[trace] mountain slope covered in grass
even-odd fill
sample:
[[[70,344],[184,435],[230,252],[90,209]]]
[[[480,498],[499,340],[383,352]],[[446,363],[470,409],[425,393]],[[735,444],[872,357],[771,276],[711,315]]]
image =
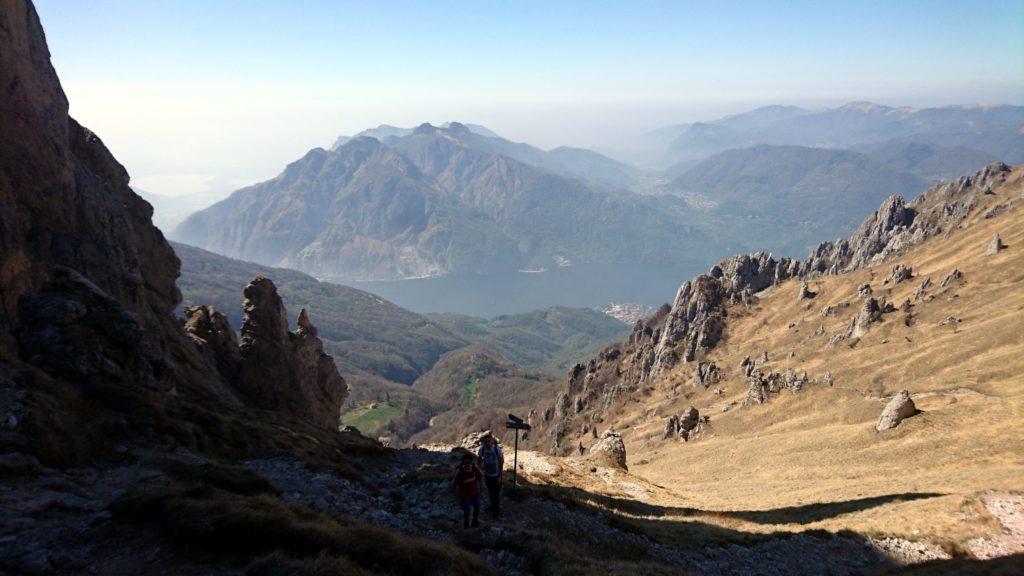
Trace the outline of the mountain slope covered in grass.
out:
[[[500,411],[509,394],[489,394],[490,388],[504,389],[530,383],[520,398],[533,398],[538,381],[548,385],[564,372],[564,368],[625,333],[625,324],[594,310],[561,308],[488,320],[462,316],[423,316],[407,310],[368,292],[317,280],[301,272],[235,260],[176,242],[173,247],[182,263],[179,282],[185,306],[201,303],[213,306],[226,315],[234,329],[242,324],[241,290],[256,274],[272,278],[287,305],[292,323],[303,307],[316,321],[319,336],[351,387],[343,421],[369,433],[392,433],[399,442],[425,426],[430,418],[459,404],[458,381],[465,380],[450,373],[456,363],[440,361],[465,348],[476,351],[467,357],[486,357],[504,368],[500,371],[479,371],[488,376],[481,403]],[[418,383],[424,378],[434,381],[425,387]]]

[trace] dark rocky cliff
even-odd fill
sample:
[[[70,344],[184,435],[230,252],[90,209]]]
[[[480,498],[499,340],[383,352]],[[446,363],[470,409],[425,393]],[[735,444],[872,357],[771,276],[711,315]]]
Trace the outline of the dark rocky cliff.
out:
[[[68,104],[51,63],[43,32],[35,9],[29,2],[4,0],[0,16],[0,84],[4,93],[0,103],[0,237],[0,347],[6,356],[18,355],[15,334],[35,333],[35,345],[75,347],[74,339],[84,343],[85,331],[96,337],[101,318],[91,318],[92,329],[82,324],[91,303],[81,299],[107,295],[104,306],[123,309],[122,321],[138,326],[137,352],[148,360],[131,367],[132,378],[161,389],[185,388],[232,403],[236,396],[212,373],[190,345],[171,313],[181,298],[175,284],[179,262],[160,232],[151,223],[152,208],[128,187],[129,176],[96,135],[68,116]],[[82,377],[94,373],[83,366]],[[51,342],[38,340],[43,332]]]
[[[276,374],[239,371],[237,379],[228,377],[226,359],[212,354],[207,343],[192,341],[173,312],[182,298],[176,286],[180,263],[169,244],[151,222],[152,207],[130,189],[128,172],[116,161],[97,136],[68,116],[68,104],[50,61],[45,39],[34,5],[22,0],[1,0],[0,5],[0,227],[0,420],[0,452],[27,452],[54,463],[81,462],[110,449],[115,439],[137,435],[140,430],[154,431],[166,413],[143,423],[131,421],[142,411],[162,412],[179,401],[232,410],[250,407],[280,410],[321,426],[335,428],[346,385],[307,320],[294,335],[284,332],[290,347],[280,359],[263,350],[261,362],[283,362],[291,378],[270,378]],[[248,392],[255,388],[271,390],[258,398]],[[228,342],[235,336],[223,333],[218,336]],[[161,425],[178,426],[172,418]]]

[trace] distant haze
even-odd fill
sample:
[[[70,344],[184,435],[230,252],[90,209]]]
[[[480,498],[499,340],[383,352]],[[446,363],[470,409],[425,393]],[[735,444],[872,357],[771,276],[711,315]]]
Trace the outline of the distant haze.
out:
[[[930,106],[954,103],[1024,103],[1024,5],[1020,2],[929,2],[643,3],[434,3],[357,2],[251,3],[40,0],[37,5],[49,38],[54,63],[72,103],[72,115],[97,132],[129,170],[134,185],[159,196],[226,192],[276,175],[284,164],[316,146],[328,146],[339,136],[382,124],[405,126],[454,120],[481,124],[510,139],[549,148],[560,145],[585,146],[607,151],[629,148],[633,137],[660,126],[719,117],[769,103],[829,107],[853,100],[871,100],[890,105]]]

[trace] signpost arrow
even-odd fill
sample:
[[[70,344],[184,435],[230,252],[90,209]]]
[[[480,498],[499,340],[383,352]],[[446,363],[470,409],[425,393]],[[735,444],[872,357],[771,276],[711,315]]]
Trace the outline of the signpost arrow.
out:
[[[512,414],[508,414],[509,421],[506,424],[506,429],[515,429],[514,459],[513,466],[513,487],[517,487],[517,470],[518,450],[519,430],[530,430],[531,426],[523,421],[523,419]]]

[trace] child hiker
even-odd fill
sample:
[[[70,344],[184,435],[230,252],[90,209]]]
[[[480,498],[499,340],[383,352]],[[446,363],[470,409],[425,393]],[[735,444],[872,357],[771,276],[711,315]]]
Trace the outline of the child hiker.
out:
[[[479,526],[478,518],[481,504],[480,495],[484,476],[480,469],[474,462],[474,455],[467,453],[462,456],[461,461],[451,482],[451,487],[458,503],[463,512],[464,528]],[[470,512],[471,508],[473,513],[472,518],[472,524],[470,524]]]

